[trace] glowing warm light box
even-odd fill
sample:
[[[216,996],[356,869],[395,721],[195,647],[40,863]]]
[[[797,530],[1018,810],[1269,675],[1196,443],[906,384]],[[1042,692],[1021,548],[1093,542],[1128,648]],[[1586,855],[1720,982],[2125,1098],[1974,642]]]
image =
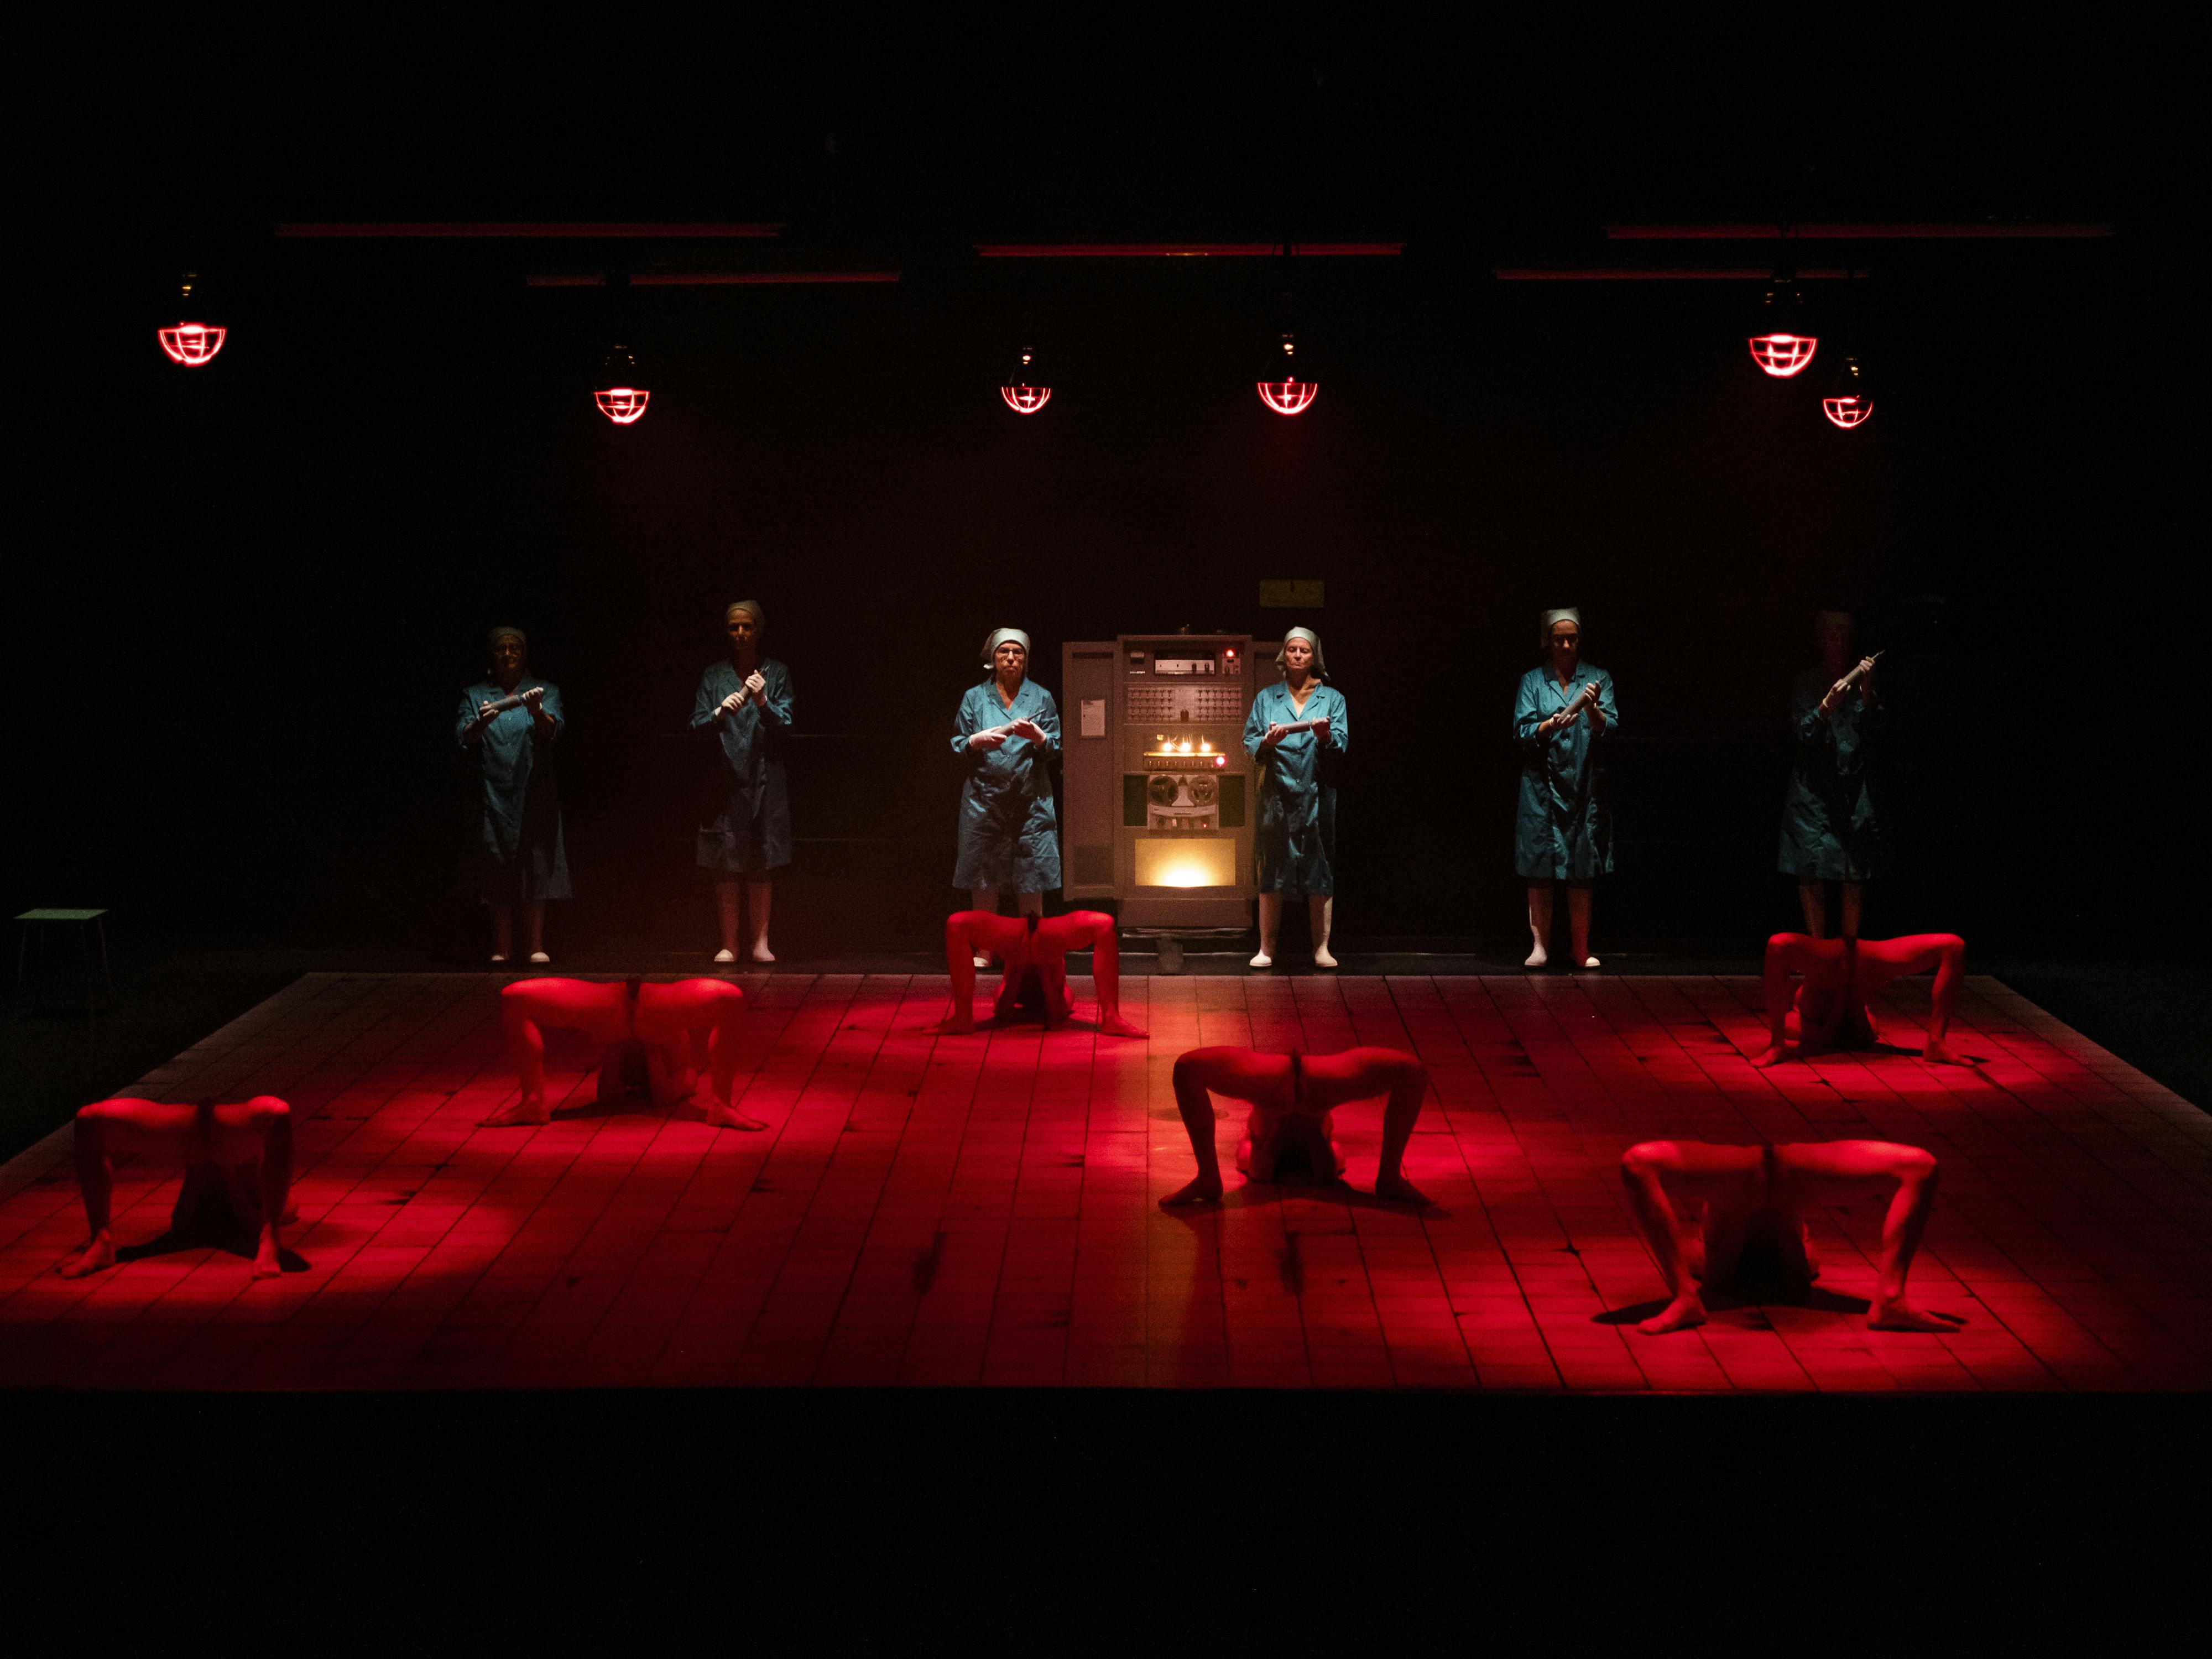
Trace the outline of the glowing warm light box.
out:
[[[1780,332],[1751,337],[1748,342],[1751,356],[1765,373],[1778,378],[1789,378],[1802,371],[1813,360],[1817,345],[1817,337]]]
[[[1170,837],[1138,839],[1133,844],[1135,884],[1139,886],[1176,888],[1230,887],[1237,884],[1236,840],[1231,836],[1212,839]]]
[[[1287,379],[1280,382],[1263,381],[1255,383],[1258,393],[1268,408],[1280,414],[1292,416],[1298,414],[1312,403],[1317,393],[1317,384]]]
[[[214,357],[221,349],[227,337],[227,328],[192,322],[183,322],[174,327],[157,329],[157,337],[161,349],[173,361],[186,366],[202,366]]]
[[[1042,409],[1053,395],[1050,388],[1022,385],[1012,385],[1000,387],[1002,398],[1011,409],[1022,415],[1032,414]]]
[[[1826,398],[1822,400],[1823,413],[1838,428],[1849,429],[1867,420],[1872,413],[1872,404],[1869,398],[1854,395]]]
[[[627,387],[613,387],[597,391],[594,395],[599,409],[611,421],[617,424],[631,424],[640,419],[647,410],[650,395],[647,390]]]

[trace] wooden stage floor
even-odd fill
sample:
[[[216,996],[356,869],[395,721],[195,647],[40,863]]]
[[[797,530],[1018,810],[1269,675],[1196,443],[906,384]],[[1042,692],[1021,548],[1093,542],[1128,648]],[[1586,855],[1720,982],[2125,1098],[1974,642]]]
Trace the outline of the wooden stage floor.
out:
[[[492,975],[308,975],[125,1091],[179,1100],[277,1093],[299,1114],[296,1248],[308,1267],[257,1284],[239,1256],[205,1249],[142,1256],[80,1281],[51,1272],[83,1230],[64,1128],[0,1169],[0,1384],[104,1389],[406,1389],[738,1384],[1433,1388],[1593,1391],[2173,1389],[2212,1384],[2212,1119],[1989,978],[1968,981],[1958,1041],[1979,1068],[1929,1067],[1907,1054],[1847,1056],[1756,1073],[1758,982],[1717,976],[1129,978],[1124,997],[1148,1042],[1023,1027],[962,1039],[923,1036],[947,994],[942,975],[749,975],[743,1101],[767,1133],[710,1130],[694,1112],[596,1114],[577,1039],[551,1040],[548,1087],[574,1097],[549,1127],[483,1130],[476,1121],[510,1093]],[[1656,1306],[1661,1281],[1626,1212],[1614,1167],[1625,1146],[1659,1135],[1733,1142],[1873,1137],[1924,1146],[1942,1159],[1942,1193],[1911,1282],[1916,1300],[1967,1319],[1953,1336],[1870,1333],[1863,1322],[1881,1211],[1872,1204],[1820,1213],[1818,1306],[1726,1306],[1702,1330],[1652,1340],[1626,1322]],[[1379,1106],[1338,1113],[1352,1188],[1248,1188],[1236,1176],[1218,1211],[1171,1218],[1154,1204],[1193,1171],[1169,1082],[1174,1056],[1203,1042],[1324,1052],[1358,1043],[1409,1047],[1428,1064],[1432,1091],[1406,1163],[1430,1210],[1371,1200]],[[164,1232],[177,1171],[118,1170],[116,1237],[125,1247]],[[1894,986],[1889,1006],[1916,1042],[1923,981]],[[1224,1169],[1242,1112],[1222,1103]]]

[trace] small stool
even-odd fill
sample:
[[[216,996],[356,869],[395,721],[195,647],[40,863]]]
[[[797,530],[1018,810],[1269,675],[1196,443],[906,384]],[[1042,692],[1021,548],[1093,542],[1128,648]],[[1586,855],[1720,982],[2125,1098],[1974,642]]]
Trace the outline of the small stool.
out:
[[[104,908],[47,908],[29,909],[15,917],[20,927],[16,989],[20,995],[24,988],[29,944],[35,934],[41,946],[33,960],[42,966],[46,957],[45,937],[48,925],[66,924],[74,927],[79,945],[78,955],[85,994],[84,1008],[90,1012],[114,1006],[114,992],[104,935]],[[95,981],[92,967],[92,945],[96,939],[99,951],[99,976]],[[39,995],[29,1004],[33,1012],[54,1006]],[[41,983],[51,979],[51,974],[41,974]]]

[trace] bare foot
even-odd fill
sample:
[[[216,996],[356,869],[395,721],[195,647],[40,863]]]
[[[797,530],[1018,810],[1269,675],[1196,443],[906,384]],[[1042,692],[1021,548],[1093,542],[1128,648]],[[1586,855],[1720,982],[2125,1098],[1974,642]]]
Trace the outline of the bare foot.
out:
[[[1868,1327],[1872,1329],[1942,1334],[1950,1334],[1963,1328],[1964,1318],[1923,1310],[1902,1297],[1886,1303],[1876,1303],[1869,1310]]]
[[[1218,1173],[1209,1176],[1202,1174],[1188,1184],[1158,1200],[1161,1208],[1167,1209],[1194,1206],[1218,1201],[1223,1194],[1223,1183]]]
[[[1401,1173],[1388,1177],[1378,1176],[1373,1190],[1376,1197],[1425,1205],[1430,1202],[1423,1193],[1405,1178]]]
[[[276,1277],[282,1273],[281,1251],[275,1227],[265,1225],[262,1230],[252,1267],[252,1276],[257,1279]]]
[[[1315,950],[1313,960],[1316,968],[1326,969],[1332,969],[1340,966],[1337,960],[1324,946]]]
[[[1966,1066],[1971,1066],[1978,1063],[1972,1057],[1961,1054],[1945,1042],[1931,1039],[1924,1045],[1921,1058],[1930,1063]]]
[[[542,1126],[550,1122],[550,1112],[544,1097],[540,1095],[523,1096],[495,1109],[478,1122],[480,1127]]]
[[[777,960],[764,941],[754,946],[751,952],[751,958],[754,962],[764,964],[774,963]]]
[[[1660,1314],[1638,1322],[1637,1329],[1646,1334],[1656,1335],[1693,1328],[1706,1322],[1707,1313],[1696,1292],[1686,1292],[1675,1297]]]
[[[705,1121],[711,1127],[729,1128],[744,1131],[762,1131],[767,1127],[764,1121],[755,1119],[739,1113],[733,1105],[710,1099],[704,1106]]]
[[[58,1265],[55,1270],[58,1274],[68,1278],[82,1277],[115,1265],[117,1258],[111,1232],[103,1231],[93,1237],[82,1250],[71,1255]]]
[[[972,1015],[963,1019],[955,1015],[920,1029],[924,1034],[941,1036],[957,1035],[974,1035],[975,1028]]]
[[[1778,1046],[1770,1046],[1750,1058],[1750,1064],[1757,1069],[1768,1069],[1782,1062],[1787,1056],[1785,1049]]]
[[[1146,1031],[1134,1026],[1117,1014],[1102,1014],[1097,1025],[1100,1034],[1128,1038],[1143,1039],[1148,1035]]]
[[[1524,961],[1523,967],[1539,970],[1548,964],[1548,954],[1543,945],[1536,945]]]

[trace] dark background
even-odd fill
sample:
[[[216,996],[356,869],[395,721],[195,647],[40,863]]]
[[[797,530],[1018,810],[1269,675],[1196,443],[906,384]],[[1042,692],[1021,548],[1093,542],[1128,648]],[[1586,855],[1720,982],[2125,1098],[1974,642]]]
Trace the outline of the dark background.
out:
[[[1632,26],[1590,12],[1547,34],[1332,29],[981,40],[832,26],[708,43],[664,27],[550,40],[331,21],[283,36],[216,27],[187,64],[171,37],[47,19],[20,68],[15,530],[9,566],[7,903],[110,905],[122,930],[301,946],[378,945],[459,963],[481,952],[451,720],[489,623],[519,622],[570,710],[562,765],[575,900],[553,922],[556,951],[705,948],[712,923],[690,861],[698,763],[678,736],[727,599],[758,596],[798,687],[797,861],[776,923],[787,957],[927,945],[952,860],[948,719],[988,628],[1025,627],[1055,688],[1060,641],[1138,630],[1318,627],[1357,726],[1340,851],[1343,943],[1510,943],[1519,927],[1506,715],[1544,605],[1579,605],[1590,658],[1617,674],[1625,719],[1612,747],[1620,870],[1599,902],[1601,950],[1749,949],[1796,908],[1775,865],[1787,690],[1820,604],[1857,608],[1895,714],[1884,776],[1894,861],[1871,931],[1958,930],[1981,952],[2160,953],[2193,938],[2203,887],[2176,804],[2199,743],[2165,635],[2199,553],[2179,520],[2198,447],[2172,336],[2175,210],[2150,182],[2166,140],[2155,40],[2014,38],[1968,16],[1890,36],[1787,23]],[[1875,420],[1846,434],[1819,417],[1816,387],[1759,376],[1741,344],[1751,283],[1498,283],[1494,263],[1590,264],[1612,219],[2110,220],[2109,240],[1866,245],[1856,331],[1879,380]],[[897,267],[897,285],[606,290],[530,289],[526,270],[701,261],[660,246],[278,241],[282,220],[774,219],[798,263]],[[1259,407],[1249,362],[1276,321],[1269,260],[980,262],[977,240],[1279,239],[1407,240],[1402,258],[1306,262],[1296,307],[1324,390],[1295,422]],[[233,335],[208,369],[177,369],[149,338],[186,264]],[[652,411],[619,429],[592,410],[589,378],[615,331],[644,355]],[[1025,330],[1048,354],[1053,405],[1023,421],[992,390]],[[1324,578],[1328,606],[1311,617],[1257,609],[1262,576]],[[1840,284],[1818,284],[1829,341],[1843,320]],[[1717,243],[1695,252],[1751,264],[1763,245]]]

